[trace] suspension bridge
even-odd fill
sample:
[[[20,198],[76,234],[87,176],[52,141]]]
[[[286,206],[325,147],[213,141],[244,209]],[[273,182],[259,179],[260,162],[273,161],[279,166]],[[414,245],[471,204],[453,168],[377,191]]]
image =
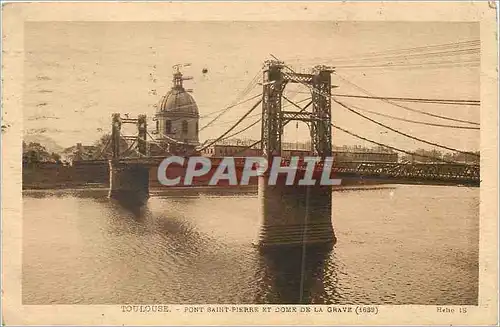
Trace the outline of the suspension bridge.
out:
[[[256,100],[248,110],[223,133],[214,139],[197,144],[180,140],[159,132],[156,138],[148,130],[146,115],[141,115],[137,118],[122,117],[118,112],[112,116],[111,137],[98,156],[111,149],[109,161],[110,185],[110,197],[119,197],[148,199],[152,167],[157,168],[165,156],[180,155],[187,157],[199,155],[212,145],[243,133],[259,123],[261,128],[260,139],[232,154],[237,166],[243,164],[241,153],[250,148],[259,148],[261,156],[271,162],[273,158],[282,156],[283,128],[292,121],[304,122],[309,128],[311,143],[310,155],[324,158],[333,156],[332,130],[337,130],[368,143],[400,153],[427,159],[429,162],[400,162],[334,161],[331,170],[334,178],[356,180],[381,180],[394,183],[480,186],[480,168],[478,163],[461,163],[449,159],[414,152],[374,140],[340,126],[332,122],[332,103],[337,109],[342,109],[401,136],[429,145],[479,160],[479,154],[455,148],[427,140],[390,126],[370,117],[366,113],[383,114],[346,104],[343,99],[351,97],[361,97],[380,100],[408,109],[412,109],[399,103],[420,101],[426,103],[466,105],[479,105],[479,101],[465,100],[450,100],[384,97],[371,95],[333,94],[332,76],[335,72],[334,68],[320,65],[314,66],[310,73],[297,72],[278,58],[274,58],[265,62],[261,74],[262,93],[247,100],[236,103],[222,110],[200,130],[210,126],[232,107]],[[314,206],[308,201],[304,208],[286,212],[287,204],[301,202],[306,199],[314,199],[317,206],[331,210],[331,187],[317,186],[311,188],[289,187],[278,185],[258,190],[263,194],[266,217],[261,237],[263,244],[296,244],[304,242],[318,244],[331,243],[335,241],[330,214],[311,216],[310,212]],[[283,93],[290,84],[297,84],[306,88],[310,94],[310,98],[300,101],[294,101]],[[439,115],[429,114],[438,118],[469,124],[465,125],[449,125],[412,121],[416,123],[448,127],[456,129],[480,129],[477,123]],[[121,128],[125,124],[136,125],[137,134],[124,136]],[[255,116],[259,118],[248,126],[239,130],[235,130],[250,118]],[[210,157],[213,166],[217,167],[222,158]],[[127,140],[128,149],[120,152],[120,143]],[[153,148],[162,150],[163,154],[159,156],[151,153]],[[276,212],[276,202],[283,203],[282,209]],[[289,159],[282,159],[282,166],[290,165]],[[309,215],[309,221],[304,222],[304,214]],[[413,121],[400,117],[391,117],[400,120]],[[304,166],[299,165],[298,170],[305,170]],[[322,170],[321,162],[316,168]],[[255,113],[258,107],[261,112]]]
[[[292,121],[303,121],[309,126],[311,139],[311,156],[327,157],[332,155],[332,129],[339,130],[364,141],[405,154],[429,159],[432,163],[344,162],[335,161],[331,170],[338,178],[381,179],[401,183],[424,183],[478,186],[480,181],[479,164],[459,163],[441,158],[420,154],[371,140],[332,123],[331,118],[332,102],[354,114],[396,133],[423,143],[473,157],[480,157],[475,153],[464,151],[419,138],[381,123],[365,115],[351,106],[339,100],[342,96],[332,95],[331,74],[335,71],[331,68],[319,66],[314,68],[315,73],[310,74],[298,73],[276,58],[265,63],[264,74],[262,83],[263,91],[256,103],[229,128],[218,137],[195,147],[191,144],[181,141],[160,133],[163,143],[148,132],[145,114],[136,119],[123,117],[119,114],[113,114],[111,137],[101,153],[109,146],[112,150],[112,161],[123,166],[130,165],[157,166],[165,156],[151,156],[150,151],[151,147],[160,147],[166,155],[173,155],[168,149],[171,144],[186,146],[190,151],[186,156],[199,154],[212,145],[239,134],[261,122],[261,139],[234,153],[232,157],[237,157],[248,148],[259,146],[262,156],[271,161],[274,156],[281,156],[283,128]],[[293,82],[302,85],[310,90],[311,98],[305,106],[301,107],[298,102],[294,102],[283,94],[285,87]],[[261,109],[260,118],[245,128],[237,132],[232,132],[245,121],[260,105]],[[132,124],[137,126],[137,135],[122,135],[122,124]],[[127,150],[120,152],[120,140],[132,142]],[[297,110],[283,110],[283,100]],[[221,113],[201,129],[206,128],[220,117]],[[215,165],[221,158],[211,157]],[[466,128],[479,128],[476,126],[462,126]],[[283,164],[287,166],[287,159],[283,159]],[[409,98],[396,100],[413,101]],[[433,101],[428,99],[423,101]]]

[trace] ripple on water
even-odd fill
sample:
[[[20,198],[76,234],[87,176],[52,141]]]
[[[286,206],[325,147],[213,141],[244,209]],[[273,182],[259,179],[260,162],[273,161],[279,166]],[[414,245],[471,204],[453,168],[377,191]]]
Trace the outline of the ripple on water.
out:
[[[393,304],[477,304],[478,282],[479,190],[459,187],[424,186],[391,186],[333,192],[333,223],[338,240],[333,250],[325,253],[309,251],[302,262],[302,252],[281,252],[264,255],[252,246],[260,227],[259,198],[254,194],[197,193],[186,196],[166,194],[151,197],[147,205],[139,208],[132,208],[107,200],[100,190],[61,192],[24,192],[23,202],[23,302],[27,304],[49,304],[184,303],[329,303],[345,304],[382,303]]]

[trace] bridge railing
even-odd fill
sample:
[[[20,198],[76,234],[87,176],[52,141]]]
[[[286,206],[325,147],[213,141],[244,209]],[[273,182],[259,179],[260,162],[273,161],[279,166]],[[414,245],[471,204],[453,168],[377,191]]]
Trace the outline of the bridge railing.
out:
[[[333,172],[343,172],[356,173],[362,175],[374,175],[385,176],[395,178],[401,177],[425,179],[432,179],[466,180],[479,181],[480,177],[480,169],[479,165],[456,164],[437,164],[415,163],[410,164],[396,163],[338,163],[334,164]]]
[[[438,163],[404,163],[384,162],[334,161],[331,164],[332,177],[336,174],[345,174],[354,175],[362,177],[396,179],[429,180],[456,181],[458,182],[479,183],[480,179],[480,169],[479,165]],[[125,159],[124,161],[129,162],[140,163],[148,165],[158,165],[165,157],[148,157],[150,158]],[[238,169],[244,168],[247,158],[245,157],[233,157],[235,165]],[[302,170],[307,169],[308,163],[301,158],[297,163],[297,169]],[[212,167],[219,165],[224,158],[220,157],[210,157]],[[316,163],[314,168],[317,173],[325,169],[325,162],[321,161]],[[281,161],[281,166],[289,166],[291,160],[283,157]]]
[[[444,163],[405,163],[383,162],[357,162],[353,161],[347,162],[334,160],[332,163],[332,173],[347,173],[368,176],[372,176],[392,178],[405,178],[435,180],[454,180],[475,181],[479,182],[480,178],[480,169],[479,165],[462,164],[458,163],[454,164]],[[306,169],[307,163],[300,159],[297,165],[298,169]],[[315,164],[315,170],[322,170],[324,167],[324,160]],[[280,164],[285,166],[290,164],[290,159],[283,159]]]

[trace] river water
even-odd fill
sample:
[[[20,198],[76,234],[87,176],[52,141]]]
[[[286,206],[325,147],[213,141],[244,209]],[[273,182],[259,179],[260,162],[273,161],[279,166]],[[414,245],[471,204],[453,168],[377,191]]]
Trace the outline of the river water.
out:
[[[23,304],[138,304],[167,303],[174,304],[213,303],[314,303],[349,304],[477,304],[478,278],[479,188],[440,186],[383,185],[378,187],[348,188],[333,192],[333,225],[338,242],[330,252],[307,252],[302,261],[302,254],[293,251],[263,254],[253,246],[260,229],[260,199],[255,191],[172,191],[154,194],[144,208],[129,208],[106,198],[106,190],[25,191],[23,197]]]

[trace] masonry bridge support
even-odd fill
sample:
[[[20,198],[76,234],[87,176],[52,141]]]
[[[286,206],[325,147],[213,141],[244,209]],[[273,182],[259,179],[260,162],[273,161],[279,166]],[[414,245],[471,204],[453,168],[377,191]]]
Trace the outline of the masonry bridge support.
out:
[[[330,186],[288,186],[280,179],[276,185],[268,185],[266,176],[261,176],[259,182],[259,197],[261,202],[262,218],[259,239],[259,245],[264,248],[280,246],[300,247],[304,246],[317,247],[328,249],[336,243],[336,239],[332,224],[332,190]]]

